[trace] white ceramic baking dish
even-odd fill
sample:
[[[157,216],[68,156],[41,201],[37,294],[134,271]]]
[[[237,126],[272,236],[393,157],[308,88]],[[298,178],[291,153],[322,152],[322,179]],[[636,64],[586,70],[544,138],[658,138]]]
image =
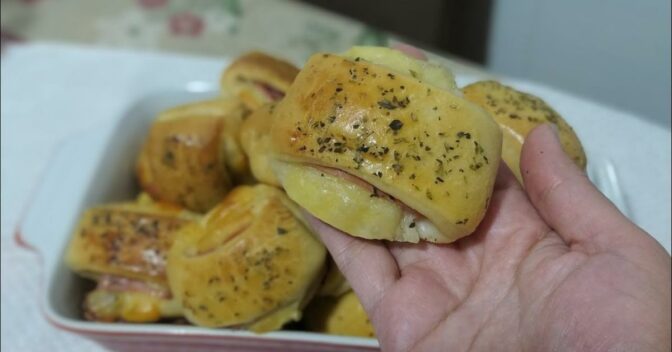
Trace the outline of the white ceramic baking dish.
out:
[[[85,292],[92,287],[91,283],[77,276],[66,267],[62,258],[71,233],[82,211],[93,205],[107,202],[133,199],[138,192],[133,170],[136,156],[151,121],[159,111],[183,103],[213,97],[214,92],[193,93],[187,90],[164,90],[138,99],[119,120],[110,125],[102,125],[86,133],[74,136],[62,144],[55,154],[17,233],[17,241],[39,252],[43,261],[45,290],[40,303],[46,318],[56,327],[90,337],[113,349],[156,350],[197,350],[320,351],[366,351],[379,350],[376,339],[336,336],[298,331],[282,331],[264,334],[256,334],[242,330],[200,328],[195,326],[162,324],[97,323],[83,320],[81,306]]]

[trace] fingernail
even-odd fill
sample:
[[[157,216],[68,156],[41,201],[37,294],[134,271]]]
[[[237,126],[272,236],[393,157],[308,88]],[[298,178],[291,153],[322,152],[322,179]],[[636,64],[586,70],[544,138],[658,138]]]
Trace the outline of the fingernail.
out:
[[[554,133],[557,138],[559,135],[559,130],[556,124],[551,123],[547,124],[550,126]]]
[[[550,130],[552,137],[555,142],[559,144],[560,143],[559,136],[559,132],[558,127],[554,124],[550,123],[546,123],[545,125],[544,123],[544,127]]]

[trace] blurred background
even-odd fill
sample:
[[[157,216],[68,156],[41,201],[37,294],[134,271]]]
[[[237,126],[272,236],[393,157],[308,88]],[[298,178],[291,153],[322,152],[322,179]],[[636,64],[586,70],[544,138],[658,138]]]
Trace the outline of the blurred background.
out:
[[[429,0],[417,1],[389,0],[384,2],[348,0],[304,0],[310,3],[356,18],[370,24],[401,35],[412,40],[485,66],[493,72],[543,82],[571,92],[638,113],[656,123],[670,127],[670,61],[670,3],[665,0],[628,1],[570,0],[565,1],[535,0],[502,1],[490,0],[459,1],[455,0]]]
[[[522,78],[546,84],[624,110],[633,112],[660,126],[670,129],[670,61],[670,0],[614,0],[607,2],[595,0],[521,0],[509,2],[492,0],[418,0],[414,1],[304,0],[196,0],[2,0],[2,42],[49,40],[138,49],[168,51],[215,56],[233,56],[252,49],[261,49],[286,57],[299,65],[312,52],[320,50],[339,51],[355,44],[385,45],[391,41],[406,41],[453,60],[465,73],[470,68],[487,70],[490,74]]]
[[[205,0],[191,1],[169,0],[2,0],[2,42],[21,40],[53,40],[150,50],[172,51],[202,55],[233,56],[247,50],[260,48],[285,57],[299,64],[311,53],[318,50],[342,50],[354,44],[384,45],[391,41],[406,41],[463,64],[463,68],[484,68],[490,73],[526,79],[550,85],[641,116],[670,130],[670,0],[627,1],[570,0],[566,1],[536,0],[501,1],[487,0],[460,1],[454,0],[384,1],[330,0]]]

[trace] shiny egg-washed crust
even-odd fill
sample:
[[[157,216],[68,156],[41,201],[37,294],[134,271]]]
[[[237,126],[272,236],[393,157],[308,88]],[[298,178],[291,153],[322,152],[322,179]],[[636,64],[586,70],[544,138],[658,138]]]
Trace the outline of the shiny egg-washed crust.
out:
[[[351,60],[335,55],[319,53],[311,57],[284,98],[275,108],[272,141],[276,159],[280,162],[324,166],[342,170],[367,182],[428,218],[442,233],[441,237],[424,239],[435,242],[447,243],[472,233],[485,214],[493,187],[501,152],[501,131],[489,115],[480,107],[453,94],[422,83],[413,77],[394,73],[387,68],[359,60]],[[330,223],[338,229],[340,224]]]
[[[338,297],[320,297],[316,298],[309,304],[304,313],[304,324],[309,331],[338,335],[366,337],[375,337],[375,331],[356,294],[352,290]]]
[[[184,211],[171,205],[158,204],[142,205],[131,203],[119,203],[97,206],[86,210],[81,217],[78,225],[71,238],[65,257],[66,264],[74,271],[83,276],[96,279],[102,275],[111,275],[144,281],[166,286],[166,272],[165,271],[166,259],[176,231],[197,218],[195,214]]]
[[[240,126],[248,111],[236,98],[203,101],[180,106],[162,112],[151,126],[137,163],[137,175],[142,188],[154,199],[165,202],[170,202],[196,212],[206,212],[222,198],[235,182],[246,178],[248,173],[247,160],[238,141]]]
[[[302,309],[315,292],[324,272],[326,250],[292,214],[287,204],[291,202],[280,189],[264,185],[237,187],[199,222],[180,231],[170,252],[168,263],[168,274],[171,290],[181,302],[186,319],[197,325],[212,327],[238,327],[260,332],[280,329],[286,322],[300,319]]]
[[[272,114],[275,104],[271,103],[261,107],[250,114],[243,123],[240,130],[240,139],[242,147],[249,161],[251,172],[254,178],[258,181],[265,184],[276,186],[281,186],[277,178],[270,165],[271,156],[272,150],[270,138],[270,132],[273,115]]]
[[[513,88],[494,81],[481,81],[469,85],[463,88],[465,98],[486,109],[501,127],[503,132],[502,159],[514,173],[518,180],[522,182],[519,163],[522,146],[526,136],[535,127],[544,123],[551,123],[557,126],[561,144],[564,150],[580,168],[585,169],[587,161],[582,145],[572,128],[566,121],[543,100],[533,95],[518,91]]]
[[[170,120],[188,119],[202,117],[216,117],[222,119],[223,123],[220,138],[220,146],[223,159],[225,164],[235,183],[247,180],[249,173],[247,160],[240,145],[239,134],[240,127],[251,111],[237,98],[220,98],[209,100],[201,101],[180,106],[167,110],[158,116],[157,121],[166,122]]]
[[[292,83],[299,70],[293,65],[287,62],[266,54],[259,52],[250,52],[240,57],[236,60],[224,71],[220,80],[220,85],[222,90],[222,94],[227,95],[233,94],[243,101],[250,109],[255,110],[265,104],[271,102],[276,101],[278,97],[270,97],[260,85],[265,85],[274,89],[280,94],[284,94]]]

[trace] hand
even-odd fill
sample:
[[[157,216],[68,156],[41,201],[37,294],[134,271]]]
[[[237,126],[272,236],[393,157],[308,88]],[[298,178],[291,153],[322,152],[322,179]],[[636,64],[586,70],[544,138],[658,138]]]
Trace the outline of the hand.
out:
[[[525,191],[502,163],[488,213],[474,234],[448,245],[410,244],[366,240],[346,235],[312,217],[311,222],[363,304],[376,330],[383,351],[467,351],[616,351],[670,350],[670,274],[670,256],[654,239],[627,219],[591,183],[563,152],[551,127],[544,125],[532,131],[524,144],[521,160]]]

